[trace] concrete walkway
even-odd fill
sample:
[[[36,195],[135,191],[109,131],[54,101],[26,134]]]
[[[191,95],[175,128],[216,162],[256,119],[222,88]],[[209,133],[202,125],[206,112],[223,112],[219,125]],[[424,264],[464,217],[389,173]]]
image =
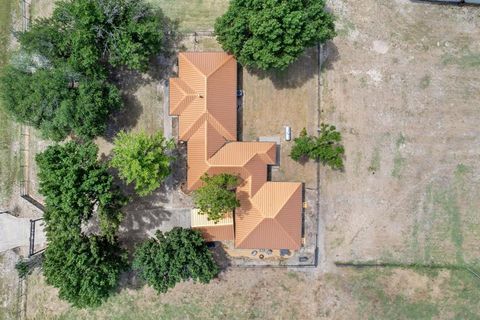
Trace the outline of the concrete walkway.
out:
[[[26,218],[18,218],[8,214],[0,214],[0,253],[17,247],[29,246],[30,230],[30,219]],[[35,247],[43,247],[46,243],[46,239],[43,227],[43,223],[37,221],[35,231]]]

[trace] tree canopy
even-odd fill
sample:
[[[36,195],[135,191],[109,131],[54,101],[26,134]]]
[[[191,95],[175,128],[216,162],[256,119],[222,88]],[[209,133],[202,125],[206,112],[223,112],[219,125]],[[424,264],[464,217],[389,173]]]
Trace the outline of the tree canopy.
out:
[[[47,283],[58,288],[60,297],[79,307],[97,306],[116,288],[121,271],[126,268],[126,258],[125,251],[119,247],[116,237],[116,233],[123,217],[121,210],[127,199],[113,186],[113,178],[108,174],[106,165],[97,162],[97,147],[92,143],[80,144],[72,141],[62,145],[50,146],[36,157],[41,194],[45,196],[45,207],[44,218],[48,242],[42,268]],[[93,215],[97,216],[101,234],[86,235],[83,228]]]
[[[218,175],[210,176],[207,174],[202,177],[203,186],[194,191],[193,195],[195,204],[198,209],[200,214],[204,214],[208,216],[208,219],[217,222],[223,218],[226,213],[231,211],[240,206],[239,202],[236,198],[235,189],[238,184],[238,177],[228,174],[223,173]]]
[[[18,121],[39,129],[44,137],[56,141],[64,140],[70,133],[84,139],[89,139],[104,132],[110,113],[121,107],[121,97],[118,89],[101,78],[87,78],[67,67],[39,69],[32,73],[18,69],[9,65],[3,72],[0,78],[0,94],[6,110]]]
[[[20,50],[0,78],[0,85],[2,104],[8,113],[18,121],[39,129],[44,137],[57,141],[63,140],[70,134],[85,140],[104,133],[109,115],[121,106],[120,92],[111,82],[111,72],[116,68],[123,67],[146,72],[150,58],[161,51],[164,37],[164,18],[161,11],[157,11],[144,1],[140,0],[73,0],[56,2],[52,17],[34,20],[29,30],[19,33]]]
[[[44,18],[35,21],[29,30],[20,34],[19,39],[22,48],[31,53],[36,53],[46,57],[55,64],[67,62],[70,66],[88,75],[104,72],[103,66],[125,66],[129,68],[143,71],[147,69],[149,58],[160,51],[163,40],[163,16],[160,11],[156,11],[144,1],[132,0],[75,0],[57,2],[52,17]]]
[[[82,223],[88,221],[95,213],[101,222],[102,234],[112,240],[123,217],[121,208],[126,202],[125,198],[113,184],[113,177],[108,173],[106,165],[98,162],[97,157],[98,147],[91,142],[82,145],[72,141],[65,144],[49,146],[45,151],[35,156],[38,167],[39,191],[45,198],[46,209],[44,219],[47,225],[47,235],[54,235],[58,237],[67,238],[74,234],[80,234]]]
[[[60,239],[50,240],[46,249],[42,266],[42,270],[48,284],[53,286],[59,288],[59,297],[70,302],[77,307],[88,307],[97,306],[110,295],[117,285],[121,272],[127,268],[127,258],[125,252],[118,245],[102,237],[96,236],[75,235],[66,239]]]
[[[325,10],[325,0],[232,0],[226,13],[217,19],[215,26],[215,31],[218,41],[224,50],[233,54],[242,65],[264,70],[275,69],[284,69],[293,62],[304,52],[305,48],[313,46],[319,43],[323,43],[335,36],[334,16]]]
[[[199,231],[177,227],[164,234],[158,230],[155,238],[148,239],[136,249],[133,265],[135,269],[139,270],[141,277],[159,293],[163,293],[172,288],[178,283],[190,279],[203,283],[207,283],[217,275],[219,270]]]
[[[161,182],[171,173],[170,164],[175,158],[168,153],[174,148],[174,141],[165,139],[161,132],[151,135],[144,133],[126,133],[121,131],[114,140],[113,157],[111,161],[111,166],[118,169],[120,177],[128,183],[134,183],[136,192],[142,196],[148,195],[160,186]]]
[[[308,135],[305,128],[301,132],[300,136],[294,139],[294,144],[290,155],[293,160],[298,161],[308,158],[321,162],[322,164],[329,165],[332,169],[343,170],[343,156],[345,151],[343,146],[340,144],[342,139],[340,132],[336,131],[335,125],[321,124],[320,132],[318,137]]]

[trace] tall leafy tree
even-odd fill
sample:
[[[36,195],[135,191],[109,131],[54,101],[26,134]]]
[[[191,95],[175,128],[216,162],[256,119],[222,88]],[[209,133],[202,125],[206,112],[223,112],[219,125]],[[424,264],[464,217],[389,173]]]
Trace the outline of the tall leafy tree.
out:
[[[156,237],[147,240],[138,247],[135,252],[135,256],[133,265],[135,269],[139,270],[141,277],[159,293],[166,292],[169,288],[173,288],[177,283],[191,279],[203,283],[207,283],[217,275],[219,271],[218,267],[213,259],[212,255],[206,246],[199,231],[177,227],[164,234],[157,230]]]
[[[125,252],[119,247],[117,243],[98,236],[73,235],[68,238],[64,239],[55,238],[49,241],[44,257],[42,268],[47,284],[51,285],[59,289],[59,297],[71,303],[77,307],[90,307],[97,306],[110,295],[117,286],[120,274],[127,266],[127,258]]]
[[[318,137],[308,135],[305,128],[302,131],[299,137],[294,139],[294,144],[290,155],[293,160],[298,161],[309,158],[329,166],[333,169],[339,170],[343,169],[343,158],[345,150],[341,143],[342,138],[341,133],[337,131],[335,126],[326,124],[321,124],[319,135]]]
[[[107,119],[112,111],[118,109],[121,105],[121,99],[119,91],[115,86],[106,82],[104,78],[87,78],[66,66],[54,68],[37,69],[33,73],[10,66],[5,68],[0,78],[0,97],[3,101],[3,107],[18,121],[32,126],[39,129],[44,137],[57,141],[63,140],[70,134],[85,139],[89,139],[105,132]]]
[[[159,187],[161,183],[171,172],[170,166],[175,157],[170,156],[170,151],[174,148],[174,144],[172,140],[167,140],[160,131],[152,135],[148,135],[145,133],[128,133],[121,131],[114,140],[113,156],[111,163],[112,167],[118,168],[120,177],[128,183],[134,183],[136,192],[141,195],[144,196],[149,194]]]
[[[87,221],[96,213],[100,222],[100,226],[104,235],[113,241],[116,232],[123,217],[121,208],[126,202],[125,198],[113,184],[113,177],[108,173],[106,165],[98,162],[97,157],[98,147],[92,143],[80,144],[72,141],[65,144],[49,146],[46,150],[35,157],[39,169],[38,174],[40,187],[39,191],[45,197],[46,209],[44,216],[46,223],[47,235],[63,238],[68,238],[73,234],[77,234],[81,232],[82,223]]]
[[[18,121],[39,128],[45,138],[61,141],[71,134],[85,140],[104,133],[109,115],[121,105],[119,90],[109,82],[111,71],[119,66],[146,72],[151,57],[162,50],[164,36],[163,32],[165,20],[161,12],[155,10],[143,0],[71,0],[56,2],[52,17],[35,20],[30,29],[18,35],[22,54],[33,57],[27,66],[13,63],[0,78],[1,97],[6,111]]]
[[[239,202],[236,198],[235,189],[238,185],[238,177],[228,174],[223,173],[218,175],[210,176],[206,174],[201,178],[203,183],[201,187],[194,191],[194,200],[196,207],[199,209],[199,213],[207,215],[208,219],[217,222],[223,218],[226,213],[231,211],[240,206]]]
[[[37,20],[28,31],[20,34],[19,39],[22,47],[30,52],[35,52],[47,57],[53,61],[66,61],[73,67],[87,74],[96,74],[103,71],[101,65],[122,66],[138,70],[146,70],[150,57],[161,50],[163,39],[163,16],[160,11],[156,11],[144,1],[132,0],[75,0],[57,2],[52,17]]]
[[[311,47],[319,42],[323,43],[335,36],[334,21],[333,15],[325,10],[325,0],[232,0],[226,13],[217,20],[215,26],[215,31],[217,38],[224,50],[235,55],[239,62],[245,66],[266,70],[273,69],[284,69],[298,58],[304,51],[306,47]]]

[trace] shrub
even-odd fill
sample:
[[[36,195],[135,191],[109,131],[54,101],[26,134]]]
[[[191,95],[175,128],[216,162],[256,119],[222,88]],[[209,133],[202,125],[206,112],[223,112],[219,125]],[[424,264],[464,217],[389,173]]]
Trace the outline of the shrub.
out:
[[[23,279],[24,278],[30,273],[30,268],[27,262],[23,260],[19,260],[15,265],[15,269],[17,270],[19,277]]]
[[[318,137],[312,136],[308,136],[305,127],[302,131],[299,137],[294,139],[294,144],[290,155],[293,160],[298,161],[302,160],[302,158],[309,158],[329,166],[333,169],[339,170],[343,169],[343,156],[345,151],[343,146],[341,144],[341,135],[333,125],[322,124],[319,135]]]

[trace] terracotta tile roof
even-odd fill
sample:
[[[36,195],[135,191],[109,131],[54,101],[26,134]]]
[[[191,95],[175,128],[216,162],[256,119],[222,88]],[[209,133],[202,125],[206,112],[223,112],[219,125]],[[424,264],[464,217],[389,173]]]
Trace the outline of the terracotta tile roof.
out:
[[[210,174],[229,173],[240,177],[241,183],[236,192],[241,205],[235,212],[235,227],[232,223],[212,225],[205,222],[199,222],[200,217],[192,215],[192,228],[201,230],[208,240],[228,240],[235,239],[235,246],[240,248],[299,249],[301,245],[302,199],[302,183],[267,182],[267,166],[276,164],[276,144],[269,142],[237,142],[237,100],[236,96],[237,68],[236,60],[230,55],[220,52],[192,52],[179,54],[179,77],[170,80],[170,114],[179,116],[179,139],[187,142],[187,189],[193,191],[202,185],[201,177],[206,173]]]

